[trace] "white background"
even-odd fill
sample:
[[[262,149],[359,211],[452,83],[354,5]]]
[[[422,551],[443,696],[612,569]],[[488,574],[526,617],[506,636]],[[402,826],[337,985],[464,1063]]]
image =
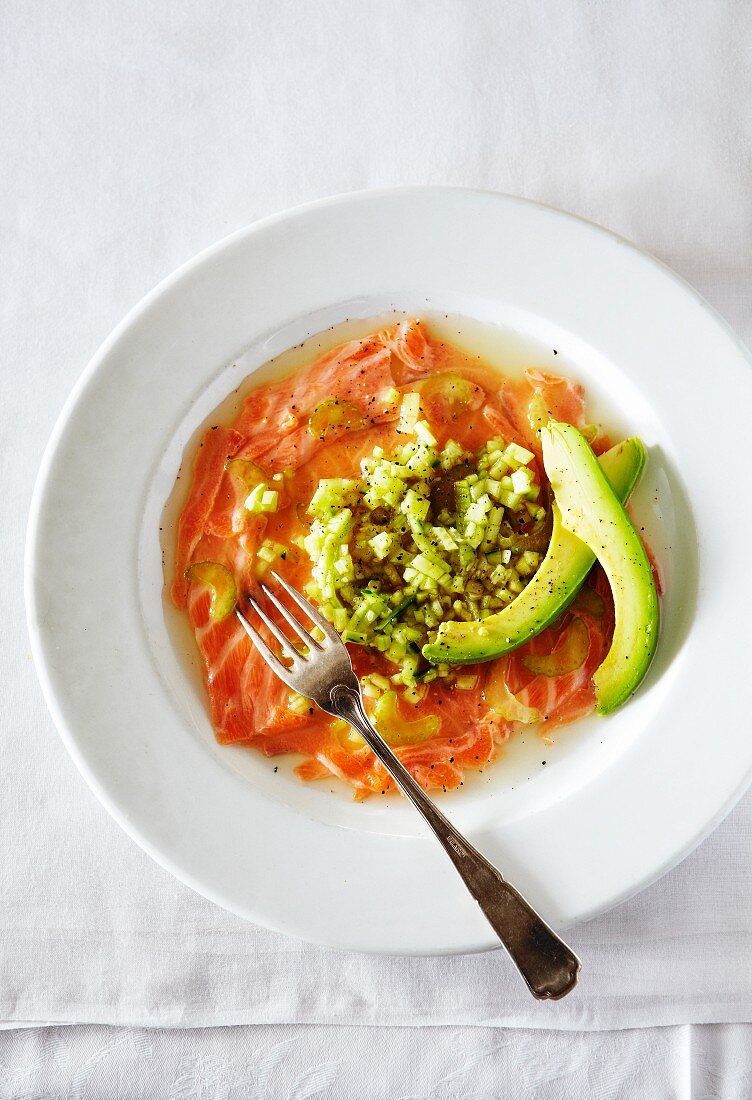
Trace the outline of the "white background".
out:
[[[75,772],[44,709],[29,653],[21,602],[23,533],[31,488],[44,444],[73,381],[114,324],[157,281],[204,246],[258,217],[309,199],[356,188],[415,183],[449,183],[507,191],[548,202],[605,224],[657,255],[697,287],[749,343],[752,338],[752,131],[752,7],[741,0],[497,3],[480,0],[279,0],[267,3],[7,0],[0,10],[0,318],[2,525],[0,770],[0,1021],[10,1030],[0,1033],[0,1096],[268,1097],[750,1096],[752,1087],[752,835],[752,797],[748,796],[695,855],[644,894],[571,935],[587,967],[582,990],[557,1007],[528,1004],[500,956],[437,961],[371,960],[311,949],[246,925],[198,898],[149,861],[108,818]],[[707,689],[723,691],[723,654],[712,655]],[[711,364],[687,385],[720,385]],[[729,431],[749,429],[736,423],[729,393]]]

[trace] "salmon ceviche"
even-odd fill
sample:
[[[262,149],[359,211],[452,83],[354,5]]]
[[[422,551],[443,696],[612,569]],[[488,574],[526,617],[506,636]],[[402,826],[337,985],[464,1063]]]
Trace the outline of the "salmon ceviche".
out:
[[[634,689],[634,677],[623,691],[605,683],[609,662],[630,617],[619,613],[618,568],[598,564],[575,504],[558,504],[561,463],[580,446],[620,511],[644,461],[636,440],[612,449],[610,440],[588,420],[582,386],[538,368],[510,377],[432,334],[430,323],[403,320],[328,351],[289,377],[251,389],[232,423],[210,423],[196,452],[190,489],[177,524],[171,600],[187,614],[201,655],[213,728],[220,744],[244,744],[268,755],[300,754],[296,772],[303,781],[337,777],[350,785],[358,799],[394,791],[394,783],[356,732],[286,687],[259,656],[233,610],[274,569],[306,595],[333,624],[348,647],[370,718],[412,775],[426,790],[459,788],[468,773],[488,768],[513,734],[527,727],[543,735],[609,704]],[[656,621],[649,591],[641,614],[654,616],[643,640],[649,662]],[[639,550],[629,551],[649,587]]]

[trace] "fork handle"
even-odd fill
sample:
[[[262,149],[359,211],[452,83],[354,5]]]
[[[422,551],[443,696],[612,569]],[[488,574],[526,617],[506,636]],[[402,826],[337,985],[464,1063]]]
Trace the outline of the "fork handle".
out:
[[[359,692],[343,684],[332,690],[332,709],[358,731],[403,792],[419,811],[442,845],[469,891],[478,904],[535,997],[539,999],[559,999],[568,994],[577,982],[580,966],[579,959],[535,911],[515,888],[505,881],[497,869],[468,842],[439,810],[377,732],[366,715]]]

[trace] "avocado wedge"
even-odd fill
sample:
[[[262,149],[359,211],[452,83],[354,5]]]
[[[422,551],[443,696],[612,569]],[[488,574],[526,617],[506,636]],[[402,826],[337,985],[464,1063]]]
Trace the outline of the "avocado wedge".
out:
[[[651,565],[639,535],[584,437],[572,425],[550,421],[541,432],[544,464],[560,510],[563,526],[586,545],[602,564],[611,586],[615,610],[615,626],[611,648],[593,677],[597,710],[603,714],[613,711],[633,693],[645,675],[653,656],[657,642],[659,622],[658,600]]]
[[[558,505],[554,502],[552,533],[547,553],[529,584],[506,608],[478,623],[450,621],[440,624],[435,640],[423,647],[423,654],[431,663],[460,664],[488,661],[517,648],[549,626],[573,601],[597,558],[585,543],[564,527]],[[634,438],[623,441],[596,460],[621,502],[626,500],[637,482],[645,463],[645,450],[641,440]]]

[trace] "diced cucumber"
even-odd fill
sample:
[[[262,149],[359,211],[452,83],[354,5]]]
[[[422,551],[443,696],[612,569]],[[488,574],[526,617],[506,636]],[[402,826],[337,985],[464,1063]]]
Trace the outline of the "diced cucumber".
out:
[[[279,499],[279,492],[276,490],[270,490],[265,482],[261,482],[252,489],[245,502],[245,507],[251,514],[258,514],[276,511]]]

